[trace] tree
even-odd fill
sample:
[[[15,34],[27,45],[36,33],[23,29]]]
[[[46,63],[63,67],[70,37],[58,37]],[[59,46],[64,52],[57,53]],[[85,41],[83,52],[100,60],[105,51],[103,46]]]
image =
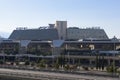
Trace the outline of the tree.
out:
[[[19,65],[19,63],[20,62],[16,61],[16,65]]]
[[[38,64],[38,67],[43,68],[45,68],[46,60],[42,59]]]
[[[33,62],[31,62],[31,66],[35,66],[35,63]]]
[[[54,66],[55,69],[59,69],[59,64],[57,63],[55,63]]]
[[[4,62],[3,60],[0,60],[0,63],[1,65],[5,63]]]
[[[107,67],[107,72],[114,73],[116,73],[117,72],[117,68],[115,66],[113,62],[111,65]]]
[[[101,67],[103,71],[104,69],[104,56],[102,56],[102,60]]]
[[[69,70],[70,68],[70,67],[67,63],[64,67],[65,70]]]
[[[83,69],[87,71],[90,69],[86,66],[83,66]]]
[[[25,65],[30,65],[30,63],[27,59],[27,61],[25,61]]]
[[[99,59],[98,54],[96,54],[96,62],[95,60],[96,65],[96,69],[98,69]]]

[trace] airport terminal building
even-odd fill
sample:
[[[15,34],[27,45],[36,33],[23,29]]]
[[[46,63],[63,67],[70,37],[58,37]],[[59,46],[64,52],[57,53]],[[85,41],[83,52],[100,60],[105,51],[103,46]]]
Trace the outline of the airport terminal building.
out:
[[[82,29],[81,27],[81,29],[77,27],[71,27],[67,28],[67,21],[56,21],[56,24],[49,24],[49,26],[45,27],[40,27],[37,29],[32,29],[22,28],[18,28],[12,32],[12,33],[9,38],[9,39],[16,40],[42,40],[40,41],[47,40],[45,41],[49,40],[51,41],[54,40],[73,40],[88,39],[90,38],[95,39],[109,39],[107,35],[104,30],[99,28],[100,27],[95,27]]]
[[[119,66],[120,68],[120,41],[116,38],[109,39],[109,38],[105,32],[104,29],[100,29],[99,27],[88,28],[84,28],[72,27],[67,28],[67,21],[56,21],[56,24],[49,24],[49,26],[44,27],[40,27],[37,29],[18,28],[12,32],[9,38],[9,39],[0,41],[0,59],[3,59],[4,55],[8,61],[11,61],[16,59],[17,56],[17,58],[22,57],[22,58],[26,57],[29,57],[29,60],[34,61],[42,58],[49,59],[50,63],[53,58],[54,58],[54,60],[58,58],[58,57],[62,57],[61,61],[63,62],[60,64],[68,64],[66,63],[73,64],[79,64],[86,66],[92,66],[97,67],[95,66],[101,67],[111,65],[113,62],[114,61],[116,66]]]

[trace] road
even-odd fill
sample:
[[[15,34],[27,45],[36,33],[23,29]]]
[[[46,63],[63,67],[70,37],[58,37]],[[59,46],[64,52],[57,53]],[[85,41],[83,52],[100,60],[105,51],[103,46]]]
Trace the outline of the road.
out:
[[[62,73],[48,72],[35,71],[23,70],[8,69],[3,69],[2,67],[0,70],[0,75],[5,75],[3,76],[7,75],[6,76],[18,77],[25,78],[29,78],[39,80],[120,80],[120,79],[116,78],[108,77],[97,76],[83,75],[69,74]]]

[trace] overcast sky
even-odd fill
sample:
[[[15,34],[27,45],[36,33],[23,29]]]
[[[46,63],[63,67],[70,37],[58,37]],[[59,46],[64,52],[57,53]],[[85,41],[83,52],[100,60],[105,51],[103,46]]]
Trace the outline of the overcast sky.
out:
[[[56,20],[67,20],[68,22],[68,26],[76,26],[82,28],[95,26],[99,26],[105,30],[107,34],[110,38],[114,36],[120,38],[120,0],[0,0],[0,35],[4,37],[8,37],[12,31],[18,27],[39,28],[37,27],[41,26],[45,26],[49,24],[47,23],[55,23]]]

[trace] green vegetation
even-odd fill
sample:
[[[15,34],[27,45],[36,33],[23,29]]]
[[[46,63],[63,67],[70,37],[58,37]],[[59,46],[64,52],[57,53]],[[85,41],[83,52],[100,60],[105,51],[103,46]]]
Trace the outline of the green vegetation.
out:
[[[57,63],[55,63],[54,66],[55,69],[59,69],[59,64]]]
[[[30,65],[30,63],[27,59],[27,61],[25,61],[25,65]]]
[[[0,60],[0,64],[4,64],[4,61],[2,60]]]
[[[114,73],[118,72],[117,71],[117,66],[116,68],[113,62],[111,65],[107,67],[107,72]]]
[[[43,58],[38,64],[37,66],[41,68],[45,68],[46,62],[45,58],[44,60]]]
[[[70,67],[67,63],[64,67],[64,70],[69,70],[70,68]]]
[[[84,66],[82,67],[83,69],[88,71],[89,70],[87,66]]]

